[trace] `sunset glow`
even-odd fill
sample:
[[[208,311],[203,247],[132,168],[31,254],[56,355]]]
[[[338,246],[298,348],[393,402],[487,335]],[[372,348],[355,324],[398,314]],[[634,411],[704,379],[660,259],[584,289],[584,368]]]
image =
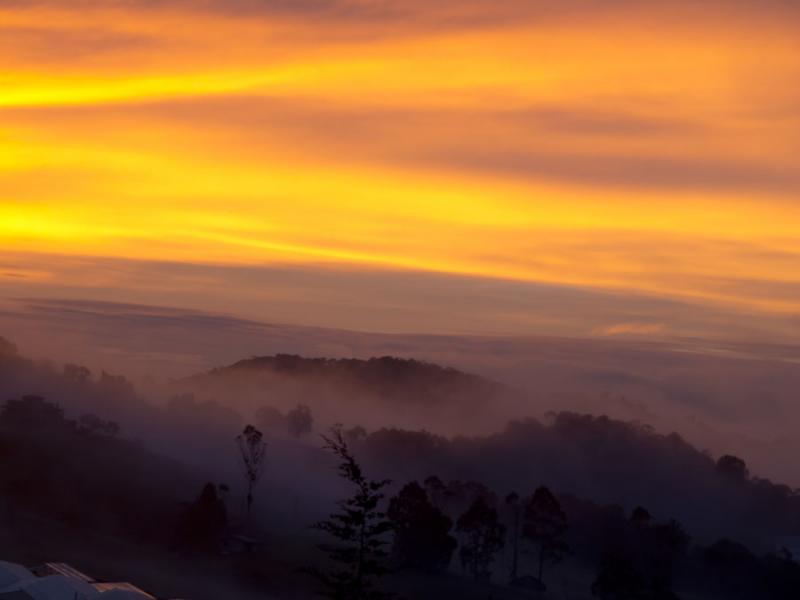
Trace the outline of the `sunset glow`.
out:
[[[42,277],[39,268],[19,263],[36,254],[228,265],[312,265],[324,268],[420,271],[573,286],[715,304],[745,311],[796,314],[800,306],[800,90],[800,47],[796,12],[770,2],[756,18],[709,3],[630,9],[612,2],[603,12],[575,2],[575,11],[536,11],[525,3],[426,3],[322,3],[327,8],[264,8],[254,3],[125,3],[52,1],[0,7],[0,238],[9,268],[0,273],[0,282]],[[80,280],[68,281],[74,287],[94,281],[90,266]],[[54,258],[49,280],[64,278]]]

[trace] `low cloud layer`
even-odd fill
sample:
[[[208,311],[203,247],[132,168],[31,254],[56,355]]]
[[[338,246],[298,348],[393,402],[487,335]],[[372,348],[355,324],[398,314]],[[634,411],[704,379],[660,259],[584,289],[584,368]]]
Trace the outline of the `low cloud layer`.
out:
[[[138,304],[57,299],[29,298],[8,302],[0,316],[1,335],[17,342],[24,353],[63,362],[83,362],[93,369],[133,375],[135,381],[170,380],[254,356],[289,353],[313,357],[368,357],[388,355],[421,359],[481,374],[519,391],[475,423],[466,413],[442,423],[428,422],[427,428],[448,433],[496,431],[509,418],[540,417],[549,411],[573,410],[644,422],[664,431],[677,431],[699,446],[717,453],[733,452],[742,455],[761,473],[788,481],[800,481],[800,473],[784,457],[797,449],[793,427],[797,417],[795,392],[800,384],[800,347],[786,344],[749,344],[691,339],[650,342],[630,337],[646,326],[626,321],[611,326],[616,335],[584,340],[555,337],[374,334],[324,328],[277,325],[202,311]],[[217,401],[242,409],[235,399],[215,395]],[[372,426],[382,423],[379,411],[368,416]],[[342,407],[341,419],[348,421],[348,412]]]
[[[373,332],[425,334],[538,335],[581,337],[638,335],[658,339],[702,339],[755,344],[792,342],[799,323],[792,315],[721,307],[689,299],[682,301],[598,287],[560,286],[421,272],[354,269],[343,265],[235,267],[185,263],[61,257],[50,255],[21,255],[3,264],[4,299],[31,298],[27,311],[35,310],[38,316],[78,317],[97,312],[110,318],[124,314],[118,306],[134,305],[183,307],[198,313],[178,311],[177,316],[215,323],[221,318],[209,315],[228,315],[241,326],[257,323],[287,324]],[[762,289],[756,281],[704,281],[740,295],[758,289],[769,299],[792,296],[792,288]],[[138,316],[151,319],[165,318],[162,308],[154,308]],[[14,325],[13,315],[25,307],[17,302],[10,302],[8,323]],[[77,308],[61,301],[64,297],[81,300]],[[22,322],[36,322],[29,312],[23,311]]]

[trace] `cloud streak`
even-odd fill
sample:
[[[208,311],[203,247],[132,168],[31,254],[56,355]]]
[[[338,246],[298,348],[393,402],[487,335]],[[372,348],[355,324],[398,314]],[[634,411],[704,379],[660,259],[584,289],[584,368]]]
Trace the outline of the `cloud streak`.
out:
[[[25,257],[15,268],[0,271],[1,281],[53,287],[36,253],[61,257],[54,280],[86,290],[109,276],[108,261],[201,265],[204,272],[268,267],[312,270],[329,295],[358,305],[364,286],[347,289],[340,269],[380,273],[395,282],[397,272],[428,273],[442,303],[449,276],[482,287],[488,280],[520,285],[657,298],[674,307],[693,306],[783,321],[798,311],[800,236],[800,112],[800,45],[791,29],[794,3],[723,3],[541,2],[248,1],[224,2],[54,2],[5,2],[0,10],[0,67],[5,74],[0,103],[0,230],[5,258]],[[384,310],[387,327],[419,330],[431,322],[414,300],[398,318]],[[499,317],[483,299],[450,326]],[[529,330],[572,321],[551,305],[546,318],[525,317]],[[173,294],[173,283],[149,283],[146,301],[159,305]],[[581,324],[583,332],[641,320],[616,314],[612,320]],[[85,265],[71,285],[62,275],[71,259]],[[377,317],[355,325],[340,313],[341,322],[363,328],[380,326]],[[98,299],[113,293],[101,284]]]

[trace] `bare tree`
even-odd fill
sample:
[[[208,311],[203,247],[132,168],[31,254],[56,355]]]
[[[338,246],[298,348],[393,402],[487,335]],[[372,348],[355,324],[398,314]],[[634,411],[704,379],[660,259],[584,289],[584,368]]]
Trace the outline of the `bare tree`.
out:
[[[236,441],[239,448],[245,470],[245,476],[247,488],[246,507],[247,520],[250,521],[251,509],[253,501],[253,491],[259,479],[261,470],[265,456],[266,444],[263,439],[263,434],[258,429],[251,425],[247,425],[239,436],[236,437]]]

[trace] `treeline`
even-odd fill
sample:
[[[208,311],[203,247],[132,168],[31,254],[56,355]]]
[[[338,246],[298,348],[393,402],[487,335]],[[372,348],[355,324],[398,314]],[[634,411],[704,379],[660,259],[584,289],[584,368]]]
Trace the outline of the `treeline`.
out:
[[[102,371],[94,373],[84,366],[76,364],[56,365],[48,361],[33,360],[20,355],[13,344],[0,337],[0,401],[27,395],[35,395],[56,401],[67,417],[73,420],[87,414],[102,415],[104,419],[122,424],[129,437],[144,440],[149,447],[189,463],[196,461],[205,464],[222,449],[229,446],[231,433],[240,430],[245,420],[240,413],[212,399],[199,399],[190,394],[173,394],[158,405],[143,396],[125,376]]]
[[[603,600],[679,600],[678,587],[708,598],[778,600],[796,599],[800,593],[800,566],[786,550],[758,557],[741,544],[724,538],[710,545],[692,545],[689,533],[674,519],[659,521],[639,505],[626,516],[619,507],[603,507],[567,496],[560,498],[543,485],[525,497],[511,491],[503,500],[481,483],[453,481],[447,484],[435,476],[405,484],[395,496],[385,500],[388,479],[370,480],[351,450],[342,430],[335,430],[325,443],[340,461],[339,474],[353,485],[354,495],[340,502],[340,510],[314,526],[329,535],[333,542],[319,545],[329,558],[330,569],[313,568],[306,570],[320,582],[320,595],[338,600],[387,599],[395,596],[381,581],[394,569],[440,573],[448,568],[456,551],[462,572],[475,580],[497,579],[511,587],[546,593],[545,569],[569,559],[593,568],[595,574],[587,593]],[[504,572],[494,561],[506,545],[512,552],[511,570]],[[735,457],[724,457],[719,467],[740,470],[743,466]]]
[[[561,412],[543,422],[535,419],[511,422],[504,431],[489,436],[448,438],[423,431],[380,429],[369,434],[362,428],[352,428],[344,433],[370,468],[398,479],[423,479],[433,472],[449,479],[465,481],[481,481],[494,490],[515,489],[523,482],[540,482],[571,496],[591,499],[602,504],[623,506],[630,509],[639,504],[646,506],[655,514],[674,516],[693,530],[700,539],[715,539],[724,535],[734,536],[762,549],[772,545],[775,538],[800,534],[800,496],[793,488],[751,475],[743,461],[734,457],[724,457],[718,461],[693,447],[676,434],[660,435],[645,425],[618,421],[605,417]]]
[[[73,414],[102,413],[104,417],[123,422],[128,426],[134,423],[151,421],[156,410],[138,395],[133,384],[123,376],[102,371],[94,375],[87,367],[76,364],[67,364],[59,368],[53,362],[32,360],[19,354],[14,344],[0,337],[0,398],[5,399],[29,395],[37,395],[50,398],[57,397],[62,406],[67,406]]]
[[[226,367],[212,370],[208,375],[213,376],[244,371],[269,371],[302,379],[321,376],[333,380],[349,380],[371,389],[378,395],[388,398],[402,397],[407,400],[414,397],[413,390],[434,390],[449,397],[448,390],[461,391],[471,389],[475,394],[496,391],[504,386],[476,375],[465,373],[456,369],[413,359],[404,359],[391,356],[375,357],[366,360],[356,359],[307,358],[288,354],[277,354],[273,356],[257,357],[243,360]],[[207,376],[200,375],[199,380]]]
[[[385,574],[422,573],[432,579],[455,571],[470,579],[504,588],[546,592],[551,568],[562,563],[592,570],[592,581],[585,593],[607,600],[662,600],[678,598],[678,591],[689,588],[711,598],[750,598],[788,600],[800,593],[800,566],[787,552],[757,553],[730,538],[701,544],[675,519],[656,519],[642,506],[627,512],[619,506],[600,505],[539,485],[524,491],[500,491],[473,480],[446,480],[434,475],[405,483],[389,496],[390,480],[369,478],[351,448],[370,439],[359,432],[336,430],[325,442],[339,460],[339,474],[354,486],[354,492],[331,517],[314,525],[333,540],[321,546],[330,561],[310,570],[326,596],[343,600],[388,597],[383,581]],[[75,527],[110,532],[130,538],[157,541],[183,553],[219,554],[229,523],[226,485],[207,483],[192,503],[180,503],[189,490],[200,490],[199,483],[184,470],[120,437],[120,425],[91,414],[68,420],[59,407],[35,395],[7,401],[0,411],[0,490],[11,519],[17,511],[36,512]],[[249,425],[238,438],[250,507],[267,447],[261,432]],[[749,475],[742,460],[727,455],[717,462],[714,473],[732,485],[748,485]]]
[[[153,454],[138,443],[122,438],[120,425],[89,413],[76,419],[67,419],[60,407],[38,396],[28,395],[4,403],[0,409],[0,500],[4,505],[2,517],[13,520],[20,514],[38,514],[72,527],[123,535],[128,538],[167,541],[180,513],[180,501],[187,490],[197,485],[196,480],[186,469],[164,457]]]

